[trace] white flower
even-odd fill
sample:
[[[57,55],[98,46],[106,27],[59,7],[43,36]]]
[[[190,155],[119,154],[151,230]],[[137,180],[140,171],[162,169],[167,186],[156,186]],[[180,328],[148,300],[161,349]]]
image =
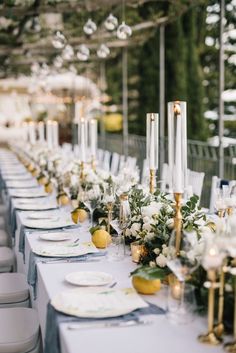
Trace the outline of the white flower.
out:
[[[166,213],[168,214],[172,214],[173,212],[173,208],[169,205],[168,204],[165,208]]]
[[[143,230],[147,230],[145,231],[150,232],[152,231],[152,227],[150,223],[146,223],[144,224],[143,225]]]
[[[132,234],[130,229],[128,227],[125,232],[126,237],[127,236],[131,236]]]
[[[166,222],[166,226],[170,229],[173,229],[174,227],[174,219],[173,218],[169,218]]]
[[[160,254],[160,249],[159,248],[155,248],[153,251],[156,255]]]
[[[145,235],[144,240],[144,241],[148,241],[152,240],[155,236],[155,233],[149,233]]]
[[[159,254],[159,255],[156,259],[156,263],[158,266],[163,268],[164,267],[165,267],[167,263],[167,259],[163,254]]]
[[[150,267],[156,267],[156,265],[154,261],[150,261],[149,264]]]
[[[151,202],[149,206],[146,206],[142,207],[141,212],[143,217],[151,217],[156,214],[158,214],[160,210],[163,206],[163,204],[159,202],[160,203],[155,202]]]
[[[133,223],[130,229],[132,235],[135,236],[136,236],[138,231],[140,231],[141,225],[138,223]]]
[[[168,256],[169,252],[169,248],[165,245],[166,246],[162,246],[162,253],[164,256]]]

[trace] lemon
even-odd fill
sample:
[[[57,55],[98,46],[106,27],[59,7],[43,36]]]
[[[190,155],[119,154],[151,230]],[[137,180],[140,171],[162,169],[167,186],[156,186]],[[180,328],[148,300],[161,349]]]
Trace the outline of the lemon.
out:
[[[57,197],[57,201],[59,205],[65,206],[69,203],[70,199],[69,198],[66,194],[67,193],[62,193],[64,194],[59,194]]]
[[[77,224],[78,222],[83,223],[87,218],[87,212],[83,209],[75,208],[77,209],[75,209],[71,212],[71,216],[74,223]]]
[[[32,176],[35,177],[38,175],[38,172],[36,168],[34,168],[31,172]]]
[[[35,169],[33,164],[31,163],[30,163],[27,168],[29,172],[31,172]]]
[[[53,186],[52,182],[47,182],[49,183],[45,184],[44,188],[45,192],[50,193],[54,192],[53,191]]]
[[[143,294],[149,295],[154,293],[160,290],[161,286],[161,282],[160,279],[150,280],[137,276],[133,276],[132,278],[132,282],[133,286],[138,293]]]
[[[106,231],[102,229],[95,231],[92,236],[92,241],[97,248],[101,248],[102,249],[107,247],[111,242],[111,238],[110,234]]]
[[[48,181],[47,180],[46,176],[39,176],[37,180],[38,180],[38,184],[43,185],[47,184]]]

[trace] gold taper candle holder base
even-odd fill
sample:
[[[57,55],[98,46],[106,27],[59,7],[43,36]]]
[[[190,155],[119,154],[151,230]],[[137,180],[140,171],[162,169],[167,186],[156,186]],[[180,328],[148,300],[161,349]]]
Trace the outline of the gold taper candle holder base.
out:
[[[84,162],[81,162],[80,167],[80,180],[83,181],[84,179]]]
[[[93,171],[96,171],[96,161],[94,157],[93,157],[91,161],[91,166]]]
[[[228,352],[232,353],[236,353],[236,341],[231,342],[227,343],[224,345],[224,349]]]
[[[218,338],[222,337],[224,332],[224,324],[222,323],[218,323],[214,328],[214,332]]]
[[[226,211],[229,216],[231,216],[233,213],[233,207],[227,207]]]
[[[111,226],[112,216],[113,204],[109,202],[107,205],[107,206],[108,211],[107,230],[110,235]]]
[[[155,191],[155,169],[150,169],[150,175],[149,186],[149,190],[152,195]]]
[[[223,209],[221,209],[217,211],[217,214],[219,218],[223,218],[225,214],[225,210]]]
[[[175,208],[176,210],[174,222],[174,226],[176,237],[176,241],[175,245],[177,257],[178,255],[179,257],[180,253],[181,240],[182,222],[181,204],[182,202],[182,193],[174,193],[174,197],[176,204]]]
[[[221,344],[222,340],[216,336],[216,335],[213,331],[211,332],[206,333],[208,334],[198,336],[198,338],[199,342],[208,344],[213,345],[217,345]]]

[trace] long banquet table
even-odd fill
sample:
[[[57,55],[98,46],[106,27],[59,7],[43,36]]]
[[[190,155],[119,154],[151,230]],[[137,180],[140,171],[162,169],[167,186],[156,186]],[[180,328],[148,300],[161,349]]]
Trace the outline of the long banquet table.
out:
[[[106,328],[102,327],[73,330],[68,329],[68,323],[61,323],[59,327],[60,349],[62,353],[121,353],[119,352],[130,353],[158,352],[175,353],[193,353],[222,352],[224,348],[204,345],[199,343],[197,339],[198,334],[206,332],[207,326],[206,318],[196,316],[194,320],[187,325],[176,325],[169,322],[165,315],[153,315],[149,318],[152,324],[148,325],[125,327],[113,327]],[[65,281],[65,275],[73,271],[84,270],[96,270],[108,272],[112,275],[117,283],[115,288],[128,287],[132,286],[129,274],[136,266],[128,255],[123,261],[115,262],[108,262],[105,255],[96,262],[66,263],[61,263],[47,264],[39,262],[37,265],[37,272],[36,297],[31,287],[31,298],[33,307],[37,309],[41,328],[43,341],[44,341],[46,332],[46,326],[47,306],[51,299],[60,292],[75,287]],[[23,211],[15,210],[16,223],[14,247],[17,260],[17,271],[28,274],[30,253],[35,246],[43,243],[39,237],[38,230],[34,229],[29,232],[25,231],[25,247],[24,251],[25,257],[19,250],[19,241],[20,233],[25,216],[32,211]],[[165,309],[167,304],[167,289],[164,285],[159,293],[152,296],[143,296],[144,299]],[[90,236],[88,223],[70,231],[74,233],[75,238],[79,236],[81,241],[86,241],[90,240]],[[11,212],[14,212],[16,199],[10,196],[8,188],[3,191],[3,197],[8,205],[11,200]],[[62,216],[61,210],[56,211]],[[31,188],[32,195],[35,189]],[[35,198],[35,202],[40,199]]]

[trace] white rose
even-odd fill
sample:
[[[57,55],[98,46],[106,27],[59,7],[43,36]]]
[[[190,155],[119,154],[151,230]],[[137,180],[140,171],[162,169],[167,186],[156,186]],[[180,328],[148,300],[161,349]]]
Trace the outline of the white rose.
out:
[[[156,267],[156,265],[154,261],[150,261],[149,264],[150,267]]]
[[[130,229],[128,227],[125,232],[126,236],[131,236],[132,234]]]
[[[156,263],[159,267],[163,267],[162,268],[166,266],[167,262],[167,258],[162,254],[160,254],[156,259]]]
[[[169,205],[168,204],[165,208],[167,214],[172,214],[173,212],[173,208]]]
[[[162,253],[164,256],[168,256],[169,252],[169,250],[167,246],[166,246],[162,248]]]
[[[150,223],[146,223],[144,224],[143,225],[143,230],[145,230],[149,232],[153,231],[152,230],[152,227]]]
[[[174,219],[173,218],[169,218],[166,222],[166,226],[170,229],[173,229],[174,227]]]
[[[141,212],[143,217],[151,217],[156,214],[158,214],[163,205],[163,204],[159,202],[160,203],[155,202],[151,202],[149,206],[146,206],[142,207]]]
[[[138,231],[140,231],[141,225],[138,223],[133,223],[130,229],[131,232],[133,236],[136,236]]]
[[[144,239],[145,241],[149,241],[153,239],[155,236],[155,234],[153,233],[149,233],[145,235]]]
[[[156,255],[160,254],[160,249],[159,248],[155,248],[153,251]]]

